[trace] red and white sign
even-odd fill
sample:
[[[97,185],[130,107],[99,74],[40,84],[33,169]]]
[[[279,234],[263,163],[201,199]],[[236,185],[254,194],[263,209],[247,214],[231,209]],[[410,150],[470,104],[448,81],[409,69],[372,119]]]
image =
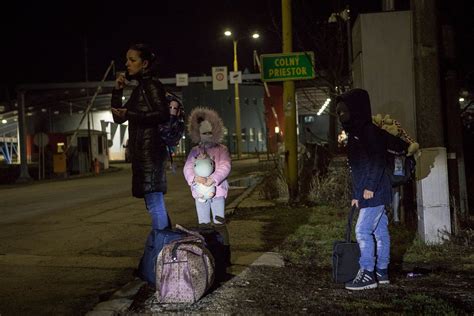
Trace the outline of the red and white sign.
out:
[[[219,67],[212,67],[212,72],[213,90],[227,90],[228,88],[227,68],[226,66],[223,66]]]

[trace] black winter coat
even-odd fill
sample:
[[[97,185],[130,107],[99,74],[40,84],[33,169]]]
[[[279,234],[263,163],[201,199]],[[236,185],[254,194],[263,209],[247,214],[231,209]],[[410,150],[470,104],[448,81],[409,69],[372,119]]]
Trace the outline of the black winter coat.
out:
[[[353,89],[337,97],[336,102],[342,101],[347,105],[350,115],[350,121],[342,124],[345,131],[348,132],[348,158],[351,171],[353,190],[352,198],[359,200],[359,208],[373,207],[381,205],[386,205],[391,203],[391,185],[389,177],[385,170],[386,154],[386,138],[383,131],[372,123],[370,100],[367,91],[360,89]],[[374,198],[366,200],[363,197],[363,191],[367,189],[374,192]]]
[[[156,77],[144,76],[138,79],[139,85],[135,87],[129,99],[123,107],[127,108],[127,114],[124,120],[114,115],[114,122],[121,124],[128,120],[129,130],[129,139],[128,143],[131,159],[133,176],[132,179],[132,193],[134,197],[143,198],[145,194],[153,192],[161,192],[166,193],[167,188],[166,175],[166,162],[168,155],[166,145],[162,140],[159,133],[158,125],[169,120],[169,109],[166,101],[164,88]],[[112,99],[111,104],[113,108],[118,108],[122,107],[122,100],[123,90],[118,90],[114,89],[112,93]]]

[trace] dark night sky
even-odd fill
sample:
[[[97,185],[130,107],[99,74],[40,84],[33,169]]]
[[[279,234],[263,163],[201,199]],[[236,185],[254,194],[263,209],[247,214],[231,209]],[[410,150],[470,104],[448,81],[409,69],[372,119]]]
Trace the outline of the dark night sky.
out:
[[[272,21],[281,22],[281,0],[206,0],[197,1],[173,0],[159,0],[150,5],[134,1],[124,5],[96,4],[65,1],[61,4],[49,5],[44,1],[35,1],[27,5],[17,4],[6,13],[4,9],[0,21],[2,73],[0,84],[11,87],[20,83],[33,83],[85,80],[84,40],[87,36],[89,81],[100,80],[112,59],[122,68],[125,53],[130,43],[144,41],[156,48],[161,62],[160,72],[162,77],[172,77],[175,73],[186,72],[192,76],[210,72],[212,66],[226,65],[231,69],[233,56],[232,43],[221,35],[224,28],[228,27],[238,31],[241,35],[257,30],[262,33],[262,38],[258,45],[243,39],[239,44],[239,68],[247,67],[253,72],[252,52],[255,48],[260,53],[272,53],[281,51],[280,36]],[[470,59],[474,30],[472,21],[474,2],[466,1],[449,1],[450,4],[443,4],[443,11],[455,16],[451,19],[456,26],[458,62],[465,70],[472,70],[474,65]],[[331,12],[343,9],[346,4],[350,5],[352,13],[380,11],[382,1],[340,0],[327,1],[305,0],[294,0],[293,3],[305,2],[315,19],[326,20]],[[409,0],[396,1],[398,7],[408,6]],[[293,11],[293,19],[298,19],[298,13]]]

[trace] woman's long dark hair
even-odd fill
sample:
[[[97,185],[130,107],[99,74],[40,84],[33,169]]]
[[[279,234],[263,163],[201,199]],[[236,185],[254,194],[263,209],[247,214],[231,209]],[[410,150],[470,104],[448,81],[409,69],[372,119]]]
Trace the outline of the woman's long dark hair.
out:
[[[136,43],[138,44],[133,44],[128,48],[132,50],[138,51],[143,62],[144,60],[148,61],[149,66],[147,70],[149,72],[154,75],[155,74],[157,74],[158,70],[158,63],[156,54],[154,53],[152,48],[148,45],[143,43]]]

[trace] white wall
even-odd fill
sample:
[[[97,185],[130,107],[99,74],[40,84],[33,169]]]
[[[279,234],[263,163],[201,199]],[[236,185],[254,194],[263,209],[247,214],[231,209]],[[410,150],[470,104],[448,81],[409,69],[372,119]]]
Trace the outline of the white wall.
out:
[[[360,14],[352,30],[353,42],[353,72],[354,88],[359,87],[367,90],[370,96],[373,116],[378,113],[389,114],[394,118],[398,120],[411,136],[416,139],[414,75],[412,30],[411,11],[394,11],[388,12]]]
[[[115,124],[113,121],[112,115],[110,111],[103,111],[94,113],[94,119],[99,129],[104,131],[107,133],[107,137],[109,144],[109,157],[110,161],[116,161],[125,160],[125,149],[123,146],[128,139],[128,123],[121,124]]]
[[[112,115],[110,111],[100,111],[96,112],[93,112],[92,117],[91,130],[103,131],[107,133],[108,144],[109,158],[110,161],[125,160],[125,150],[123,146],[128,138],[128,123],[125,123],[121,126],[118,124],[113,123]],[[83,114],[78,114],[76,113],[71,115],[67,114],[60,115],[55,118],[52,128],[52,132],[61,133],[74,131],[78,126]],[[87,129],[87,119],[85,119],[80,126],[80,129],[85,130]],[[93,146],[94,149],[97,146]]]

